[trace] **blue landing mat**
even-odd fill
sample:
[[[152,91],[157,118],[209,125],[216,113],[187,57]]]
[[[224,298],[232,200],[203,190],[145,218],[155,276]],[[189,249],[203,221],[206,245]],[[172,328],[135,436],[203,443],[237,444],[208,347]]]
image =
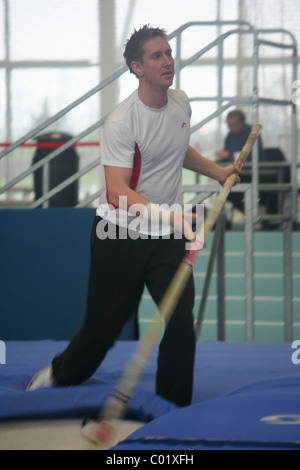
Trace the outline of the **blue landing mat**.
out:
[[[50,363],[53,357],[65,349],[68,343],[61,341],[46,341],[32,341],[18,342],[10,341],[6,343],[6,364],[0,365],[0,420],[13,419],[96,418],[116,384],[125,366],[136,346],[135,341],[130,344],[119,342],[110,352],[99,370],[87,381],[83,384],[75,387],[59,387],[39,389],[27,393],[26,388],[32,376],[38,371]],[[177,409],[175,405],[165,400],[144,388],[138,384],[125,417],[124,418],[138,421],[147,422],[172,410]]]
[[[131,400],[126,418],[151,423],[146,426],[158,423],[155,436],[166,438],[160,431],[161,424],[158,420],[176,419],[184,420],[187,412],[185,431],[196,419],[196,413],[201,413],[196,422],[201,424],[200,434],[195,430],[187,437],[194,439],[227,439],[233,437],[226,432],[238,428],[237,440],[250,440],[260,432],[260,427],[275,429],[274,425],[258,423],[254,413],[259,410],[259,403],[275,405],[272,409],[262,409],[261,415],[267,416],[277,414],[289,415],[300,414],[300,365],[293,364],[291,358],[294,351],[289,343],[247,343],[201,342],[196,345],[195,378],[192,406],[181,410],[173,404],[162,399],[155,394],[155,378],[158,344],[154,349],[147,366]],[[133,341],[120,341],[110,350],[102,364],[90,380],[79,386],[43,389],[32,392],[26,392],[26,386],[33,375],[52,360],[52,358],[64,349],[68,343],[63,341],[45,341],[6,341],[6,364],[0,364],[0,419],[13,419],[89,417],[95,417],[103,406],[109,394],[116,384],[137,347],[137,343]],[[244,430],[249,431],[248,421],[252,417],[256,419],[252,434],[243,434]],[[300,441],[300,425],[294,423],[291,427]],[[223,430],[221,434],[211,434],[207,432],[219,427]],[[289,425],[281,426],[285,433]],[[183,439],[179,431],[175,438]],[[220,426],[215,424],[217,417],[220,421]],[[249,414],[243,418],[245,410]],[[167,427],[174,426],[169,423]]]
[[[240,450],[244,449],[300,450],[300,378],[288,378],[275,381],[269,381],[244,388],[228,396],[211,400],[175,411],[154,420],[136,431],[124,441],[117,445],[113,450],[167,450],[171,451],[182,450]]]

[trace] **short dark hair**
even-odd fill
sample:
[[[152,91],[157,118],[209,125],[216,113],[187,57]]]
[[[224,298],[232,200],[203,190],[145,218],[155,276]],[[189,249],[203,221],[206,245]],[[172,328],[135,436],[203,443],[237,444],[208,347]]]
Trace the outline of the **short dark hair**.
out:
[[[229,118],[235,118],[240,122],[244,124],[246,120],[246,118],[244,112],[239,109],[235,109],[235,110],[230,111],[227,116],[227,120]]]
[[[145,42],[156,37],[161,37],[167,41],[167,34],[165,30],[161,28],[154,28],[148,25],[145,25],[138,30],[135,30],[129,39],[127,40],[123,56],[130,71],[130,73],[134,73],[131,67],[132,61],[137,61],[142,63],[143,57],[143,46]]]

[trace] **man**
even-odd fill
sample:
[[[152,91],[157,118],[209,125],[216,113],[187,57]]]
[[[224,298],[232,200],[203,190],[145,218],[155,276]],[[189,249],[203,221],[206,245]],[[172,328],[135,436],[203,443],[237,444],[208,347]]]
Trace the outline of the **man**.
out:
[[[222,185],[229,175],[240,171],[233,165],[224,168],[205,159],[189,146],[190,128],[190,104],[184,92],[170,89],[174,75],[174,62],[171,49],[164,30],[145,26],[132,34],[126,45],[124,56],[131,72],[135,74],[139,82],[138,89],[114,110],[103,127],[101,138],[101,161],[104,166],[106,187],[99,204],[91,235],[91,256],[86,315],[84,325],[74,337],[65,351],[53,360],[52,364],[34,377],[28,388],[32,390],[41,386],[58,385],[75,385],[87,380],[96,370],[120,333],[125,323],[137,310],[145,284],[156,303],[160,302],[184,255],[187,241],[194,241],[194,234],[182,211],[169,210],[163,205],[178,207],[180,200],[182,166],[217,179]],[[193,326],[194,284],[191,278],[165,330],[159,349],[156,383],[156,393],[179,406],[189,405],[192,396],[195,337]],[[183,233],[181,237],[175,236],[175,231]]]
[[[252,130],[252,127],[246,123],[246,118],[244,113],[240,109],[236,109],[229,112],[226,119],[229,130],[229,132],[226,137],[225,140],[224,150],[216,152],[218,159],[224,162],[233,162],[235,153],[239,153],[242,149],[248,137]],[[259,155],[259,160],[262,161],[265,159],[264,152],[262,144],[261,136],[258,137]],[[247,160],[251,162],[251,151]]]
[[[236,109],[229,112],[227,116],[227,123],[229,131],[225,139],[224,150],[216,152],[216,156],[222,164],[232,163],[240,152],[245,144],[248,137],[252,130],[252,127],[246,123],[246,118],[244,113],[240,109]],[[244,203],[243,199],[239,193],[230,193],[227,200],[232,203],[235,208],[242,212],[244,211]],[[259,136],[257,140],[259,156],[259,161],[265,161],[265,154],[263,148],[261,136]],[[244,177],[243,182],[251,182],[252,178],[251,177]],[[250,162],[252,158],[252,152],[250,152],[247,161]],[[231,223],[230,220],[227,224],[227,228],[231,228]]]

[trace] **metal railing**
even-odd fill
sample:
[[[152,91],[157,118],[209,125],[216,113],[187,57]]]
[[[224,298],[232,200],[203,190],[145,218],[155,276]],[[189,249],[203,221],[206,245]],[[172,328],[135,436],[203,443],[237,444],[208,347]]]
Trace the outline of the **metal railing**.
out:
[[[175,88],[181,88],[181,73],[184,68],[195,63],[212,49],[217,48],[218,92],[217,96],[207,97],[192,97],[190,102],[201,101],[215,101],[217,105],[217,110],[193,126],[191,130],[192,133],[214,119],[221,116],[226,110],[233,106],[250,106],[252,110],[252,116],[253,124],[258,122],[258,109],[260,104],[269,105],[291,106],[292,110],[291,117],[291,165],[292,217],[295,221],[297,214],[297,135],[296,104],[289,100],[275,100],[259,97],[258,82],[259,56],[259,47],[262,45],[291,50],[292,78],[293,83],[297,78],[297,45],[293,36],[289,31],[278,29],[257,30],[250,24],[244,21],[222,21],[202,22],[197,21],[184,24],[169,35],[169,39],[176,41],[175,64],[176,71],[175,80]],[[223,96],[223,80],[224,54],[223,47],[225,39],[233,35],[245,35],[252,35],[254,55],[252,60],[253,66],[253,87],[252,96],[247,98],[238,96],[234,98]],[[105,116],[97,122],[42,159],[20,174],[4,184],[0,190],[1,195],[38,169],[43,166],[43,196],[28,207],[33,208],[43,204],[45,208],[49,199],[78,178],[100,165],[100,160],[96,160],[55,188],[49,189],[49,163],[54,158],[95,130],[101,127],[105,120]],[[5,157],[22,144],[32,138],[91,97],[105,89],[107,86],[127,72],[127,67],[123,66],[101,83],[47,120],[26,134],[0,153],[0,159]],[[205,27],[203,26],[224,27],[235,27],[222,34],[213,41],[187,59],[182,60],[182,34],[192,27]],[[253,203],[254,219],[258,217],[258,201],[259,197],[258,178],[258,150],[256,145],[253,151],[252,179],[254,204]],[[278,33],[289,36],[290,44],[280,43],[260,38],[260,35],[269,35]],[[81,207],[93,201],[93,197],[89,196],[86,202],[83,201],[79,203]],[[99,191],[93,196],[98,197]]]
[[[253,185],[242,183],[231,188],[231,191],[241,193],[245,203],[244,216],[245,223],[244,225],[245,269],[244,284],[245,292],[244,296],[245,308],[245,341],[252,341],[255,339],[254,328],[255,323],[254,306],[254,252],[253,211]],[[217,269],[217,283],[218,287],[217,302],[217,322],[218,328],[217,339],[223,341],[226,339],[225,332],[226,314],[225,301],[225,263],[224,232],[220,220],[220,226],[216,226],[205,280],[198,314],[195,327],[196,337],[199,339],[203,321],[205,308],[215,259],[217,257],[218,266]],[[289,217],[284,223],[283,249],[284,257],[283,263],[284,275],[284,282],[283,286],[284,296],[284,337],[285,341],[293,341],[293,281],[292,262],[291,264],[293,250],[292,245],[292,223]],[[202,203],[211,196],[221,191],[221,185],[183,185],[183,193],[195,193],[195,196],[188,203],[194,205],[198,203]]]
[[[254,341],[254,296],[253,275],[254,271],[253,262],[253,199],[252,192],[253,188],[251,184],[240,184],[232,188],[231,192],[240,192],[244,198],[245,204],[245,227],[244,231],[245,241],[245,294],[244,298],[245,302],[245,341]],[[225,340],[225,323],[226,319],[225,304],[225,260],[224,255],[225,249],[221,233],[216,246],[212,246],[211,253],[211,257],[205,281],[203,293],[195,328],[197,338],[199,338],[204,315],[205,305],[212,273],[214,258],[216,255],[218,259],[218,271],[217,275],[218,285],[218,305],[217,309],[218,325],[218,340]],[[221,185],[192,185],[194,186],[184,185],[183,192],[194,192],[197,196],[193,199],[193,203],[202,202],[208,197],[215,193],[218,193],[221,189]],[[218,229],[215,230],[214,238],[219,238]],[[222,226],[218,228],[222,233]]]

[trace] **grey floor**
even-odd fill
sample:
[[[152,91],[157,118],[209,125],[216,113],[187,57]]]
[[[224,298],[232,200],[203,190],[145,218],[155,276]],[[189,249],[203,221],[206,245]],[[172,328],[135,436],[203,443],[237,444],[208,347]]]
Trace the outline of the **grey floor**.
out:
[[[0,422],[0,450],[107,450],[125,438],[144,424],[140,422],[119,420],[113,423],[115,434],[113,440],[108,444],[103,444],[96,447],[87,440],[83,435],[82,420],[74,419],[63,420],[33,420],[11,421],[4,421]]]

